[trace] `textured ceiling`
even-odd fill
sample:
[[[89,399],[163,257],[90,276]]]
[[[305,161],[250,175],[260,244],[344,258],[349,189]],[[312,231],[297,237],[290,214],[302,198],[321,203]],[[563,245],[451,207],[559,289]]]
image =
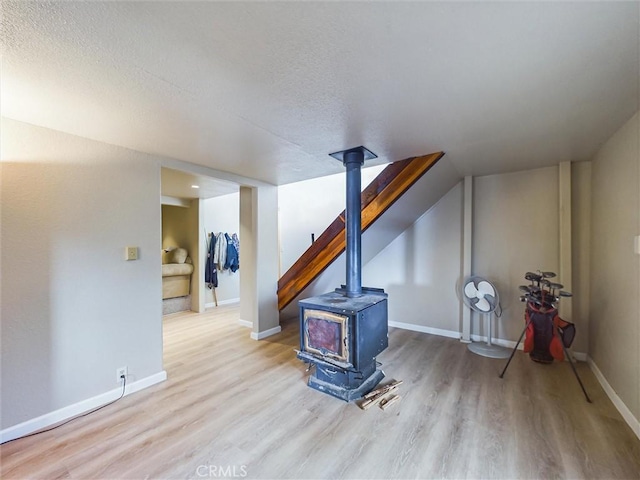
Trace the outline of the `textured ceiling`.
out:
[[[639,108],[639,2],[444,3],[434,2],[284,2],[46,2],[2,2],[2,114],[6,117],[150,153],[158,154],[279,185],[342,171],[342,166],[326,154],[362,143],[378,154],[380,163],[443,149],[461,174],[483,175],[586,159]]]
[[[206,199],[238,192],[239,188],[238,184],[233,183],[210,177],[167,168],[161,168],[161,190],[163,196],[185,199],[190,199],[199,198]]]

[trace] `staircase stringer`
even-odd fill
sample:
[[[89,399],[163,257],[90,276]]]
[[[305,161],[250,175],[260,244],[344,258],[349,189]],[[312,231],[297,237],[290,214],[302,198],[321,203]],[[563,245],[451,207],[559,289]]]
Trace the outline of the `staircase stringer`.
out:
[[[437,152],[431,154],[394,162],[388,165],[366,188],[361,194],[361,223],[362,233],[366,230],[417,181],[444,156],[444,152]],[[288,305],[335,260],[345,251],[345,212],[343,211],[289,269],[278,281],[278,307],[281,311]]]

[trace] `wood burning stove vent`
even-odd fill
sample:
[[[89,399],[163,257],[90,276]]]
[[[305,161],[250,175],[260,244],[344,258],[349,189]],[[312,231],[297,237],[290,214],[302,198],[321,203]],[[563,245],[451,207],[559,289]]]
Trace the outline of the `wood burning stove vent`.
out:
[[[344,162],[347,171],[346,180],[346,284],[332,292],[300,301],[300,350],[297,357],[315,367],[315,372],[309,377],[308,386],[347,401],[358,399],[375,387],[384,376],[383,372],[377,368],[376,356],[388,346],[388,328],[387,295],[382,289],[363,288],[361,280],[361,167],[365,159],[377,157],[372,152],[361,146],[330,155]]]

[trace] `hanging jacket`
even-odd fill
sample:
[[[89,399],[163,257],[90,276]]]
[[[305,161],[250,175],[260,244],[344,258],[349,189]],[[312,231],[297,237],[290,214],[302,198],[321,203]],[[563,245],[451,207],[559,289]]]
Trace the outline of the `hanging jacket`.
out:
[[[239,258],[238,253],[231,238],[226,232],[225,235],[225,239],[227,243],[227,248],[226,259],[224,267],[226,269],[228,269],[235,273],[239,268]]]
[[[205,281],[210,289],[219,287],[218,286],[217,269],[214,260],[215,246],[216,242],[216,238],[212,232],[209,242],[206,261],[205,266]]]
[[[231,241],[233,244],[236,250],[238,257],[238,262],[239,264],[240,245],[239,238],[237,234],[238,233],[233,233],[231,237]]]
[[[227,246],[226,236],[220,231],[216,236],[216,243],[214,257],[214,261],[219,271],[223,271],[226,262]]]

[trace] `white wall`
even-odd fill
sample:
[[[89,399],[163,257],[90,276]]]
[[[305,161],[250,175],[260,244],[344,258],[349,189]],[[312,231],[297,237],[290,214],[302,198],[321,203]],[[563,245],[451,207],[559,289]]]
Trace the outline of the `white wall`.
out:
[[[220,232],[235,233],[239,233],[239,193],[230,194],[209,199],[204,201],[204,227],[207,233],[214,232],[214,234]],[[218,279],[219,285],[216,291],[217,298],[219,303],[238,301],[240,296],[240,272],[218,271]],[[205,287],[205,303],[208,305],[214,304],[213,293],[209,288]],[[242,257],[240,263],[242,269]]]
[[[389,321],[404,323],[450,331],[459,331],[458,302],[455,286],[460,274],[462,211],[462,184],[458,183],[449,192],[410,227],[363,267],[363,284],[384,288],[389,295]]]
[[[368,287],[380,286],[383,281],[376,275],[372,278],[365,277],[366,265],[428,210],[440,200],[442,196],[458,183],[461,176],[445,156],[406,192],[375,222],[363,233],[362,246],[363,286]],[[287,186],[280,203],[281,239],[283,244],[292,245],[291,238],[300,238],[299,243],[293,248],[284,247],[285,253],[295,251],[301,255],[311,242],[304,243],[304,239],[309,237],[308,224],[315,222],[316,232],[322,232],[344,209],[344,204],[338,204],[337,197],[344,203],[345,191],[345,175],[336,175],[315,181]],[[307,298],[330,291],[345,282],[346,261],[344,252],[316,279],[300,293],[299,298]],[[362,181],[363,188],[373,180],[385,167],[380,166],[363,170]],[[293,300],[281,313],[281,318],[292,318],[298,315],[297,302]],[[291,206],[291,202],[308,202],[298,205],[296,213]],[[287,257],[283,265],[295,262],[297,258]],[[291,215],[305,215],[303,222],[298,221]],[[317,218],[322,218],[325,223],[321,225]]]
[[[311,232],[317,238],[345,208],[346,198],[346,172],[281,186],[278,187],[279,236],[280,250],[280,277],[286,272],[311,245]],[[380,165],[371,167],[363,167],[361,171],[361,184],[363,189],[388,165]],[[336,161],[330,159],[326,161]]]
[[[526,283],[523,276],[527,271],[544,270],[559,271],[559,199],[558,166],[533,170],[474,178],[473,251],[472,273],[486,277],[495,283],[500,293],[504,312],[493,333],[498,338],[515,341],[522,331],[524,306],[519,300],[518,286]],[[462,184],[457,184],[417,221],[368,262],[363,263],[363,285],[385,288],[389,296],[390,321],[452,332],[460,332],[460,301],[456,290],[461,274],[463,196]],[[285,254],[302,253],[309,244],[303,244],[312,223],[319,217],[326,223],[320,231],[336,217],[328,212],[333,197],[343,192],[342,178],[327,178],[280,187],[280,214],[283,267],[297,259]],[[574,320],[578,333],[574,346],[575,351],[586,352],[588,333],[588,319],[585,312],[588,290],[581,275],[588,274],[588,244],[587,235],[589,211],[589,164],[572,164],[573,229],[574,253],[578,260],[574,266],[575,303]],[[472,334],[485,335],[484,321],[474,315],[472,319]],[[302,215],[302,221],[291,221],[292,215]],[[335,189],[331,197],[321,194]],[[292,247],[296,238],[296,248]]]
[[[162,248],[174,248],[179,247],[187,249],[189,255],[193,261],[193,253],[189,248],[195,234],[189,213],[190,208],[167,205],[161,205],[162,217]],[[170,253],[164,256],[170,259],[171,255]]]
[[[277,252],[278,248],[278,189],[274,186],[252,187],[240,186],[240,236],[242,240],[241,253],[245,267],[240,269],[240,320],[252,325],[251,338],[258,340],[280,332],[277,298],[278,266]],[[246,268],[246,265],[256,266],[256,268]]]
[[[494,282],[499,291],[504,312],[493,333],[498,338],[515,341],[522,331],[524,306],[519,300],[518,286],[525,283],[524,272],[540,269],[558,271],[558,252],[558,167],[550,167],[528,171],[474,178],[473,253],[472,272]],[[460,182],[408,229],[363,267],[363,282],[368,285],[383,287],[389,294],[389,313],[391,322],[407,323],[424,330],[443,330],[443,334],[460,332],[460,301],[456,288],[461,276],[463,203],[463,188]],[[579,306],[573,311],[578,333],[574,346],[575,351],[586,352],[588,332],[585,304],[588,300],[588,286],[584,285],[581,275],[588,275],[588,263],[582,260],[588,253],[588,242],[585,238],[589,213],[589,163],[573,165],[574,231],[575,256],[582,255],[574,266],[574,300]],[[472,334],[485,335],[484,322],[474,315],[472,319]]]
[[[519,301],[520,292],[517,286],[525,284],[524,275],[527,271],[543,270],[558,272],[559,254],[558,167],[549,167],[527,171],[474,178],[474,196],[472,273],[488,278],[496,285],[504,312],[494,331],[494,335],[501,339],[517,340],[524,326],[523,319],[524,304]],[[483,325],[474,314],[472,318],[472,334],[485,333],[479,326]],[[578,326],[578,335],[586,335],[586,331],[582,332]]]
[[[116,368],[128,365],[130,383],[162,374],[160,168],[156,157],[2,118],[1,238],[2,283],[1,288],[1,428],[6,428],[118,388]],[[138,246],[139,260],[126,262],[125,246]]]
[[[576,352],[589,352],[589,324],[590,280],[590,248],[591,196],[591,162],[574,162],[572,166],[572,255],[573,304],[572,322],[575,322],[579,330],[571,349]],[[567,302],[566,298],[562,302]]]
[[[591,265],[590,330],[589,354],[612,388],[639,422],[640,418],[640,256],[634,253],[634,236],[640,235],[640,122],[637,114],[609,139],[592,161]]]
[[[498,288],[504,313],[498,321],[495,333],[498,338],[516,341],[524,326],[523,312],[525,307],[519,300],[520,292],[517,286],[525,284],[524,275],[527,271],[544,270],[559,273],[559,234],[559,168],[555,166],[513,173],[474,178],[474,204],[473,273],[490,278]],[[589,196],[590,188],[590,166],[588,162],[571,164],[572,218],[572,258],[573,298],[560,301],[573,303],[573,313],[571,321],[575,323],[577,334],[571,350],[586,354],[589,335],[587,307],[590,289],[585,281],[589,274],[588,254],[589,250],[588,231],[590,208]],[[472,322],[472,334],[484,333],[475,313]],[[564,283],[559,275],[554,281]]]

